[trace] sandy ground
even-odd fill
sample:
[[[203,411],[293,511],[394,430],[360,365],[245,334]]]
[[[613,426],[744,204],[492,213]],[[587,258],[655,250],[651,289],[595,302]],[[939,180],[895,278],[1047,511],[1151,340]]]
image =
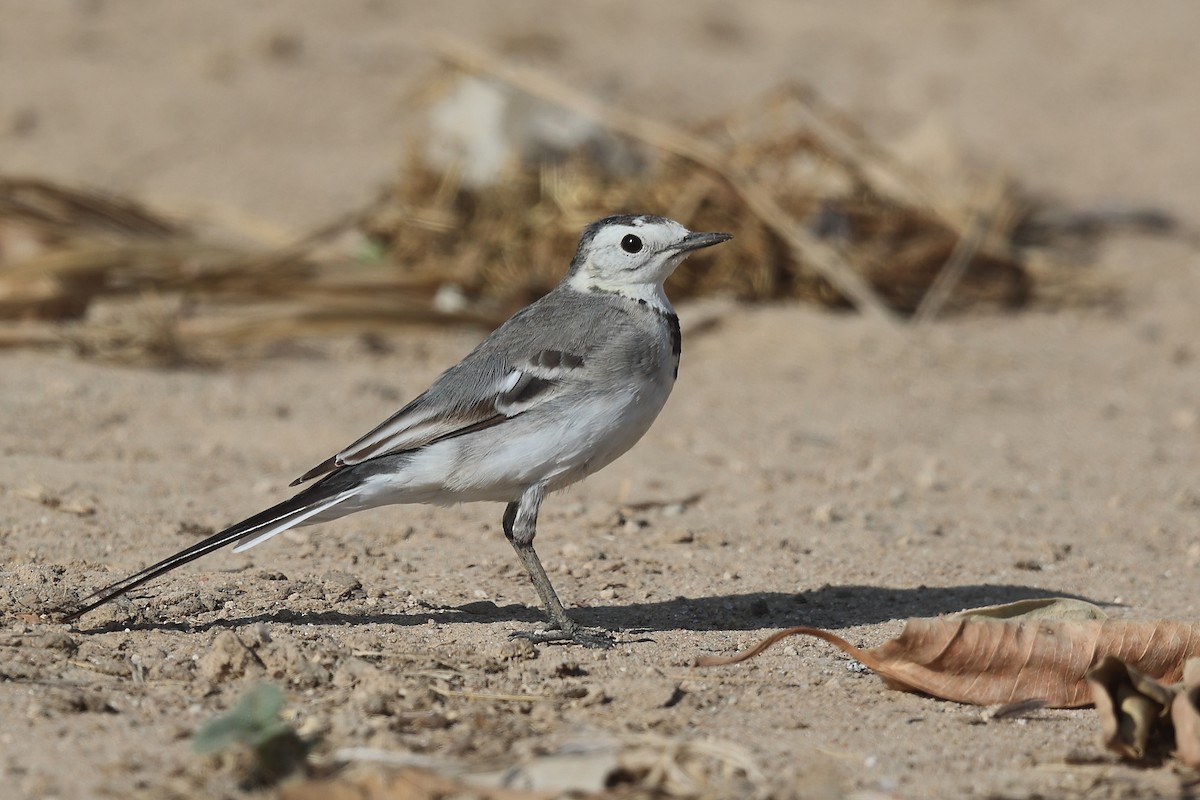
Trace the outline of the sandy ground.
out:
[[[321,755],[349,746],[414,751],[485,770],[574,739],[654,735],[670,742],[707,737],[744,746],[779,796],[1159,797],[1186,794],[1190,773],[1118,765],[1102,751],[1091,711],[1047,711],[983,725],[978,709],[890,691],[825,645],[797,641],[742,667],[698,671],[688,665],[697,653],[728,652],[793,623],[826,627],[857,643],[876,644],[899,632],[902,619],[1038,595],[1069,594],[1108,604],[1116,616],[1196,619],[1200,540],[1200,262],[1184,244],[1123,237],[1107,242],[1094,269],[1123,290],[1122,307],[960,318],[917,331],[887,331],[861,319],[790,306],[682,308],[684,319],[715,315],[719,324],[686,335],[680,380],[662,419],[630,455],[544,507],[538,546],[561,593],[582,622],[621,631],[616,649],[520,648],[507,635],[537,622],[536,598],[499,530],[500,506],[385,509],[289,534],[247,554],[215,554],[68,628],[31,621],[30,613],[137,568],[283,497],[289,480],[375,424],[471,347],[479,331],[418,332],[389,338],[386,353],[350,340],[315,342],[299,353],[220,371],[141,371],[15,351],[0,358],[0,795],[7,797],[240,796],[233,772],[191,752],[187,737],[262,678],[284,685],[294,724],[322,738]],[[237,209],[294,231],[364,200],[393,172],[408,121],[404,99],[434,63],[420,42],[439,29],[492,46],[523,47],[535,63],[636,109],[686,121],[731,108],[791,77],[810,80],[889,143],[932,124],[1034,188],[1083,204],[1155,202],[1190,220],[1200,200],[1200,100],[1185,77],[1200,73],[1200,7],[1191,2],[1052,4],[1034,2],[752,3],[550,3],[224,2],[183,4],[92,2],[0,2],[0,167],[130,192],[174,207]]]

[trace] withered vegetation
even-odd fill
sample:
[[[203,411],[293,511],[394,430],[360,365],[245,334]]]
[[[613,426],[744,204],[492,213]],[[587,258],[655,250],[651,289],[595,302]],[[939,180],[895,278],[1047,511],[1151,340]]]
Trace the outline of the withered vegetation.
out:
[[[696,255],[673,276],[667,290],[676,300],[717,295],[747,302],[797,300],[834,308],[855,308],[889,320],[928,320],[952,311],[1021,308],[1036,299],[1093,301],[1103,293],[1079,279],[1079,268],[1053,268],[1042,254],[1020,246],[1023,232],[1038,209],[1010,182],[996,175],[963,176],[956,191],[937,188],[874,144],[856,124],[804,87],[787,87],[737,112],[687,131],[605,105],[541,75],[451,48],[442,54],[456,71],[469,72],[592,119],[639,151],[645,168],[611,172],[584,148],[549,162],[511,164],[502,179],[481,187],[462,181],[460,170],[429,166],[418,134],[393,185],[366,205],[286,243],[265,240],[254,225],[182,218],[126,198],[30,178],[0,178],[0,346],[68,346],[84,357],[165,365],[218,362],[284,341],[335,331],[368,334],[396,325],[464,323],[493,326],[558,281],[583,224],[611,212],[650,212],[671,216],[696,229],[732,231],[737,245]]]

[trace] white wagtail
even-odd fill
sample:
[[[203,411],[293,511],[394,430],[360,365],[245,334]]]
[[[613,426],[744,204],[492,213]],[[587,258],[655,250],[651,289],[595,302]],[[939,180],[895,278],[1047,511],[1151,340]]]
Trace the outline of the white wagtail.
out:
[[[567,615],[533,547],[539,508],[546,494],[577,482],[621,456],[644,435],[665,404],[677,374],[681,345],[679,321],[663,290],[664,281],[691,252],[726,241],[730,234],[691,232],[677,222],[653,215],[606,217],[586,227],[566,277],[545,296],[514,315],[423,393],[373,430],[292,483],[316,481],[293,497],[94,593],[66,617],[72,620],[175,568],[232,543],[239,553],[293,527],[327,521],[364,509],[388,504],[505,501],[502,527],[534,584],[551,622],[546,630],[516,634],[537,641],[570,640],[598,646],[612,642],[604,632],[583,629]]]

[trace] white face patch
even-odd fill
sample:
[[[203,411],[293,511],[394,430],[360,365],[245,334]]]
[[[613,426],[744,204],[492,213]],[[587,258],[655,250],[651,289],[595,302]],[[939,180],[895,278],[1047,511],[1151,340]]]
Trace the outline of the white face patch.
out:
[[[601,291],[619,294],[645,303],[663,311],[670,311],[671,307],[661,285],[688,253],[681,248],[690,231],[674,221],[652,217],[635,217],[606,225],[598,230],[584,248],[577,271],[571,276],[570,285],[579,291]]]

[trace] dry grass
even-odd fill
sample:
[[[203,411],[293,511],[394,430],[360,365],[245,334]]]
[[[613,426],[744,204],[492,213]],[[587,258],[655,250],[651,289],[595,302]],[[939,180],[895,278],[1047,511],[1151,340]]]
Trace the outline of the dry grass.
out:
[[[930,188],[807,88],[789,87],[744,110],[687,132],[598,103],[542,75],[508,67],[486,55],[449,47],[445,58],[467,70],[597,119],[644,151],[649,168],[636,175],[609,174],[581,152],[555,164],[513,166],[503,181],[471,189],[452,170],[437,172],[423,161],[418,140],[392,188],[383,196],[285,247],[267,245],[237,230],[205,230],[123,199],[31,179],[0,179],[0,320],[0,346],[69,346],[86,357],[167,365],[219,361],[280,341],[332,331],[368,332],[395,324],[465,322],[491,326],[554,285],[586,222],[612,212],[652,212],[680,219],[693,228],[733,232],[737,243],[690,258],[672,278],[668,290],[675,299],[719,295],[749,302],[792,299],[838,308],[853,306],[892,319],[915,314],[927,320],[949,311],[1022,307],[1037,289],[1014,235],[1032,209],[1011,184],[994,176],[978,181],[965,202]],[[1038,280],[1054,285],[1055,270],[1041,259]],[[1070,297],[1060,280],[1055,298]]]

